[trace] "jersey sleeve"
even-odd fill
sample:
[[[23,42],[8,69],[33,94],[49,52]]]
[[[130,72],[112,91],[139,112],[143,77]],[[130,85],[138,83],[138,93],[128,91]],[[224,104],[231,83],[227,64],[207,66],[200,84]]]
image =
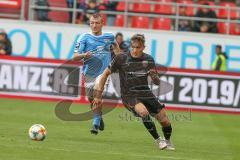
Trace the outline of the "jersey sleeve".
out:
[[[121,55],[117,55],[112,61],[110,65],[107,67],[110,69],[111,73],[117,72],[119,70],[121,61]]]
[[[86,39],[84,35],[85,34],[83,34],[78,37],[80,38],[78,38],[76,43],[75,44],[74,53],[79,53],[80,54],[84,53],[85,48],[86,44]]]
[[[112,44],[116,42],[115,37],[113,33],[110,33],[109,37],[110,36],[111,45]]]
[[[156,69],[156,67],[154,59],[151,57],[149,57],[148,62],[148,69],[147,67],[148,70],[155,69]]]

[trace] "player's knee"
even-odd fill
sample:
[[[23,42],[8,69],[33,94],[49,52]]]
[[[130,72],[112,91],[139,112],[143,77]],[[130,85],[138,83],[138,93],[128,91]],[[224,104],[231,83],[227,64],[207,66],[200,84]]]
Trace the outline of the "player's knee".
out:
[[[139,112],[139,115],[143,118],[149,116],[149,112],[147,110],[143,110]]]
[[[170,120],[167,118],[168,119],[164,119],[160,122],[163,127],[170,126],[171,124]]]

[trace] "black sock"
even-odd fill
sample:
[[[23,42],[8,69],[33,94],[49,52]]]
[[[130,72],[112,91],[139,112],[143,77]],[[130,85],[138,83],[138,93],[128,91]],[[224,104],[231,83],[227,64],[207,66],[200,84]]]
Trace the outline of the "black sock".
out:
[[[147,117],[142,118],[143,123],[146,129],[147,129],[154,139],[158,139],[159,137],[158,133],[157,132],[156,127],[154,123],[150,117],[151,116],[147,116]]]
[[[170,124],[169,126],[163,127],[162,128],[163,133],[166,140],[169,140],[171,136],[172,130],[172,128]]]

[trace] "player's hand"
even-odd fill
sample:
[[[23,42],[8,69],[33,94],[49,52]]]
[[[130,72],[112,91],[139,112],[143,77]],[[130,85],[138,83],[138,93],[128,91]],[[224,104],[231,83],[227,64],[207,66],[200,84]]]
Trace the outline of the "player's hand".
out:
[[[115,55],[117,55],[121,53],[120,47],[119,47],[118,43],[114,43],[111,45],[111,49]]]
[[[85,60],[86,59],[91,57],[91,52],[87,51],[89,52],[86,52],[84,55]]]
[[[152,77],[152,76],[156,76],[158,74],[156,70],[157,69],[151,69],[148,71],[148,75]]]

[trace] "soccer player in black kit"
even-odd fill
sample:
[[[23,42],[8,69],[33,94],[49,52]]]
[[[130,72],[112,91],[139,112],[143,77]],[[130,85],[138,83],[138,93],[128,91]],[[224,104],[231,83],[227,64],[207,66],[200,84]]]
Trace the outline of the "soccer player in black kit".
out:
[[[141,117],[144,125],[154,139],[158,146],[160,150],[166,149],[171,150],[175,150],[170,140],[171,135],[172,131],[171,123],[167,116],[164,108],[165,106],[159,102],[159,99],[153,94],[148,85],[148,76],[150,76],[154,84],[160,85],[160,81],[153,58],[149,55],[143,52],[145,45],[145,40],[144,35],[139,34],[135,34],[131,39],[131,51],[117,55],[112,62],[108,68],[106,68],[101,77],[95,86],[95,91],[93,105],[94,103],[95,108],[101,107],[102,99],[102,93],[104,89],[104,85],[107,79],[110,74],[115,72],[119,72],[121,95],[122,101],[125,107],[130,111],[136,116]],[[161,125],[164,137],[165,138],[160,137],[158,133],[155,125],[150,116],[155,117]]]

